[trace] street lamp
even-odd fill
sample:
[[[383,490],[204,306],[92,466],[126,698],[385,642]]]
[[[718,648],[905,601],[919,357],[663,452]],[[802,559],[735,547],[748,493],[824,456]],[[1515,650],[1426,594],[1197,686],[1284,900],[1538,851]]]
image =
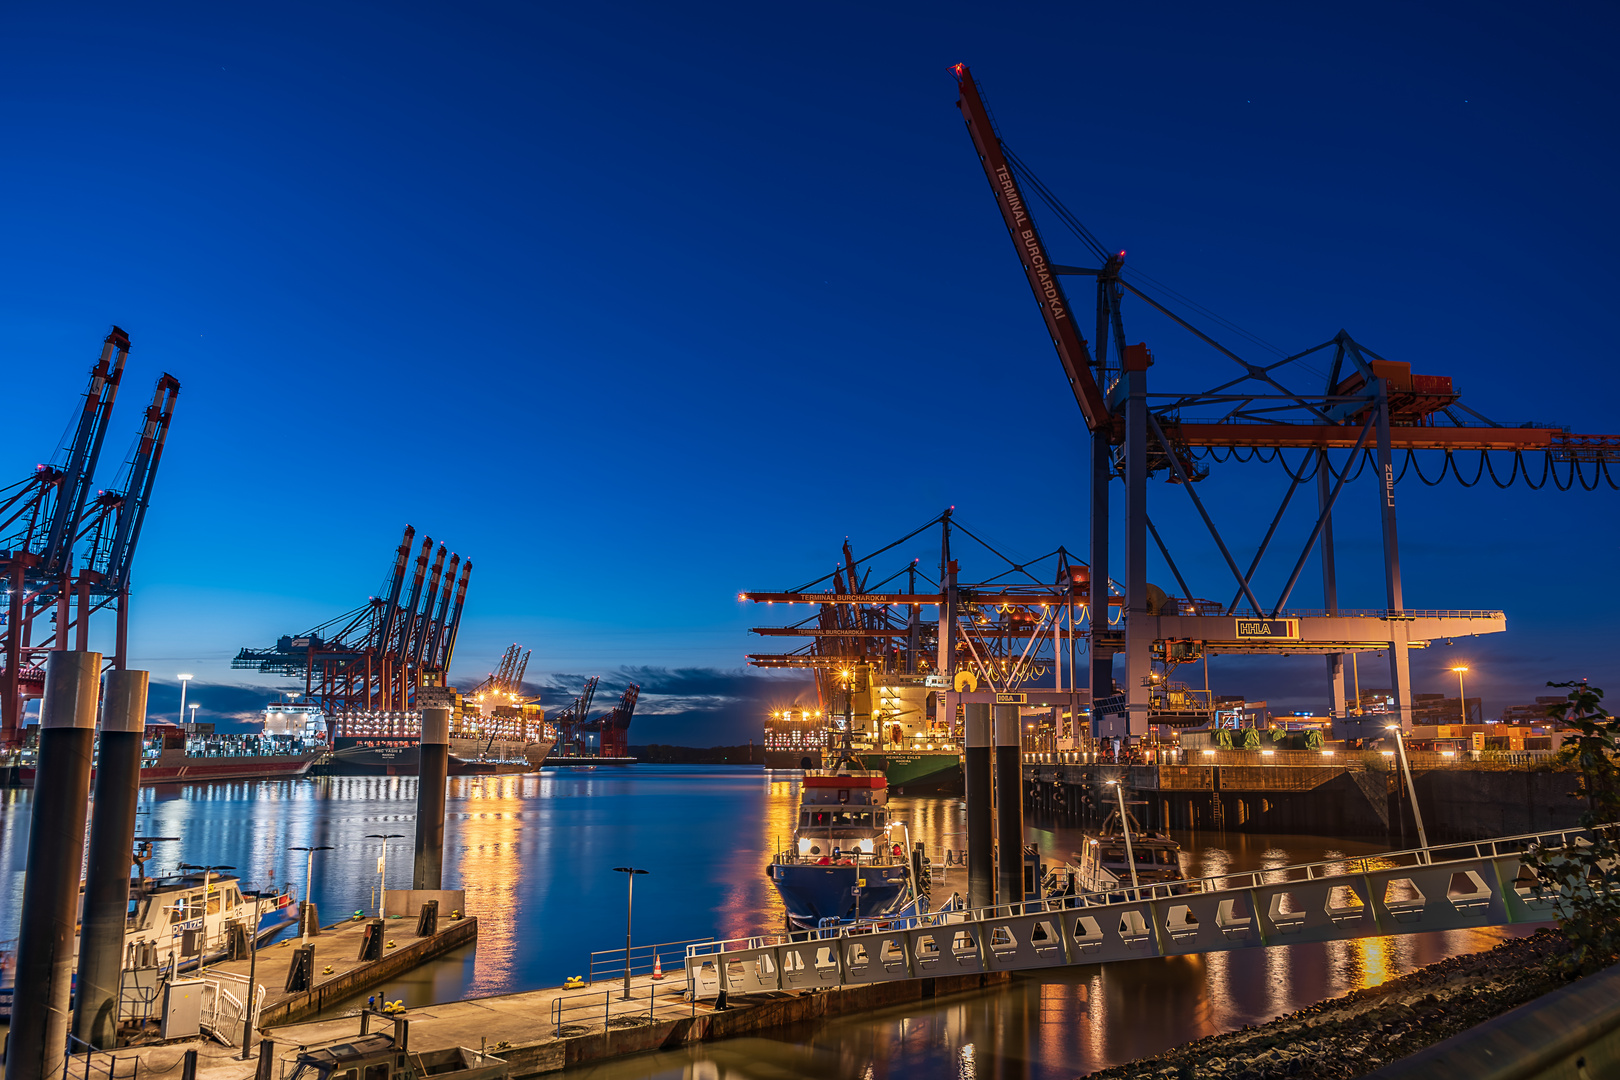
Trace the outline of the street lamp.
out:
[[[311,884],[313,855],[316,851],[327,850],[334,850],[332,845],[321,845],[319,846],[291,846],[288,850],[306,852],[306,871],[304,907],[300,917],[302,938],[300,946],[307,946],[309,941],[308,921],[311,905]]]
[[[628,886],[627,899],[627,918],[626,951],[622,999],[627,1001],[630,997],[631,959],[631,920],[633,909],[633,886],[634,876],[650,873],[646,870],[627,867],[615,867],[613,871],[626,873]]]
[[[1427,851],[1428,847],[1425,830],[1422,820],[1408,759],[1405,753],[1401,727],[1397,724],[1387,726],[1386,730],[1393,732],[1397,743],[1397,750],[1402,769],[1405,776],[1407,788],[1410,793],[1415,823],[1421,848]]]
[[[1468,724],[1468,715],[1463,680],[1463,674],[1469,670],[1468,666],[1458,665],[1450,669],[1458,674],[1459,682],[1459,707],[1463,725]]]
[[[1139,888],[1139,881],[1129,828],[1129,821],[1123,794],[1123,785],[1117,780],[1107,780],[1107,784],[1115,788],[1119,804],[1121,820],[1121,827],[1125,841],[1127,859],[1130,870],[1133,888]]]
[[[199,706],[198,703],[192,703],[189,707],[191,711],[191,725],[194,729],[196,725],[196,713]]]
[[[180,863],[179,868],[183,870],[202,870],[204,875],[204,892],[202,920],[202,951],[199,955],[199,961],[198,976],[202,974],[205,965],[208,936],[208,928],[207,919],[211,872],[218,870],[234,870],[235,866],[219,865],[212,865],[206,866],[194,864]]]
[[[386,904],[385,900],[386,882],[386,857],[387,849],[386,840],[396,838],[403,838],[404,834],[366,834],[366,838],[372,838],[382,840],[382,854],[379,858],[378,864],[379,882],[379,918],[386,918]]]
[[[182,673],[177,676],[181,680],[182,686],[182,691],[180,705],[180,719],[183,727],[185,721],[186,699],[188,683],[194,676],[189,673]]]

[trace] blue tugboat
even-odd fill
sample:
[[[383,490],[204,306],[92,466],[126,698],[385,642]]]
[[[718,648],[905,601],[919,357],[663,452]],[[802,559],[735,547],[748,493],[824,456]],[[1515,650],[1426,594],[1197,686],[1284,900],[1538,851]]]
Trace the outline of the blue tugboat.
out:
[[[890,915],[909,902],[914,895],[907,832],[903,823],[889,821],[887,782],[883,771],[861,769],[847,746],[832,770],[806,770],[802,784],[799,816],[790,847],[776,855],[766,873],[783,899],[790,923],[799,928],[815,928],[827,922]]]

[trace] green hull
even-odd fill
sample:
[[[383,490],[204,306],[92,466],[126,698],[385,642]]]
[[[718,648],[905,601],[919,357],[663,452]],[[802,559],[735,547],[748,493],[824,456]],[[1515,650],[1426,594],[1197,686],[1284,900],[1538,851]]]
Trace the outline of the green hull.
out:
[[[960,753],[954,751],[906,753],[862,752],[858,754],[866,768],[884,771],[891,795],[947,794],[960,794],[964,791]]]

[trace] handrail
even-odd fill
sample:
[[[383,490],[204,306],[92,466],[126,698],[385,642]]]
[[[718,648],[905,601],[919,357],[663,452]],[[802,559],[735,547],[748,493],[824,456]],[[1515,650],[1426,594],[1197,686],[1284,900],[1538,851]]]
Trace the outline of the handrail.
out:
[[[1014,915],[1110,906],[1123,902],[1144,902],[1190,892],[1204,893],[1257,888],[1294,881],[1373,872],[1407,866],[1429,866],[1491,858],[1522,851],[1532,846],[1565,846],[1593,832],[1587,829],[1572,828],[1473,841],[1434,844],[1424,847],[1189,878],[1064,897],[955,912],[924,914],[902,918],[868,918],[825,929],[714,941],[687,946],[688,967],[694,958],[775,945],[874,933],[882,929],[927,927],[1007,918]],[[1597,831],[1620,830],[1619,822],[1597,826]],[[1446,857],[1436,861],[1436,852]]]
[[[629,958],[631,976],[653,972],[656,963],[666,956],[671,957],[672,966],[678,961],[684,964],[685,946],[708,941],[713,938],[695,938],[649,945],[637,945],[632,947]],[[621,978],[624,972],[626,950],[622,947],[614,949],[594,951],[588,955],[587,984],[592,986],[597,978]]]

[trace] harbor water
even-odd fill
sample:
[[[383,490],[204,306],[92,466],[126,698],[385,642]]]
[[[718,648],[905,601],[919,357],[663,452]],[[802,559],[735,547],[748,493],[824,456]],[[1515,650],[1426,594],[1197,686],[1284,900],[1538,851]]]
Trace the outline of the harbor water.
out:
[[[480,918],[479,942],[378,991],[411,1006],[560,984],[567,976],[588,974],[591,951],[622,948],[625,934],[627,865],[650,871],[636,880],[633,935],[637,945],[781,930],[786,912],[763,872],[772,852],[790,837],[798,803],[798,774],[722,767],[636,765],[592,770],[548,769],[536,774],[450,778],[446,826],[445,888],[465,889],[467,910]],[[1481,950],[1525,928],[1495,928],[1094,965],[1017,978],[1007,987],[865,1014],[769,1039],[745,1039],[606,1063],[583,1071],[600,1078],[929,1077],[1070,1077],[1275,1016],[1455,954]],[[141,790],[138,834],[180,838],[158,843],[147,873],[170,871],[179,863],[231,866],[249,884],[290,884],[302,896],[306,857],[292,847],[332,846],[316,854],[311,891],[324,923],[375,910],[381,842],[367,834],[388,834],[388,886],[409,887],[416,790],[414,777],[357,777],[166,786]],[[1228,833],[1176,834],[1192,874],[1258,869],[1388,849],[1378,840]],[[17,934],[31,792],[0,791],[0,941]],[[967,846],[960,798],[894,798],[890,806],[930,851]],[[1081,828],[1033,816],[1029,833],[1048,859],[1068,860],[1080,846]]]

